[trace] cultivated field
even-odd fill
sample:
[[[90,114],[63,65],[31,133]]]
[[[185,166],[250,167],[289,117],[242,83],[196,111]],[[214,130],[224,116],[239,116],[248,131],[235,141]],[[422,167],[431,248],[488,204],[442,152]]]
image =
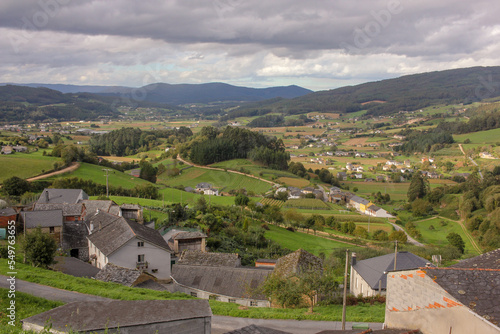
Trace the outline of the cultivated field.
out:
[[[29,153],[17,153],[6,155],[0,155],[0,182],[2,182],[6,179],[15,176],[22,178],[28,178],[36,176],[53,169],[54,162],[60,162],[61,158],[46,156],[42,156],[42,150],[37,152]]]

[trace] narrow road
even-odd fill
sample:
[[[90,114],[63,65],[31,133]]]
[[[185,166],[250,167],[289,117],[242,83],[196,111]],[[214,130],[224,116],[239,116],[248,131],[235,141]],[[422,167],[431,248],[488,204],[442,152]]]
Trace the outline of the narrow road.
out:
[[[197,165],[193,163],[187,161],[178,156],[177,159],[188,165],[199,168],[206,169],[221,171],[226,172],[243,175],[249,177],[268,183],[276,187],[279,187],[280,185],[271,181],[262,178],[249,174],[247,174],[240,172],[232,170],[220,168]]]
[[[413,238],[400,226],[396,224],[389,221],[389,222],[395,229],[399,231],[403,231],[406,235],[408,240],[408,242],[412,244],[420,247],[424,247],[424,244],[423,244],[419,242]]]
[[[214,315],[212,318],[212,334],[222,334],[226,332],[248,326],[253,324],[279,330],[290,332],[294,334],[312,334],[324,330],[341,329],[341,322],[328,321],[292,320],[259,319],[230,317],[226,316],[218,316]],[[83,301],[101,301],[110,300],[107,298],[59,289],[39,284],[29,282],[17,279],[16,282],[16,291],[19,291],[50,300],[61,301],[65,303]],[[0,275],[0,288],[9,288],[8,276]],[[382,323],[370,323],[371,329],[382,329]],[[346,329],[352,329],[352,322],[346,322]]]
[[[482,181],[483,178],[483,175],[480,169],[479,170],[479,165],[471,158],[473,157],[467,157],[467,156],[463,148],[462,144],[459,144],[459,147],[461,151],[467,159],[468,158],[477,168],[478,166],[478,172]]]
[[[46,178],[56,175],[65,174],[63,173],[71,172],[76,170],[80,167],[80,163],[78,162],[72,162],[71,165],[63,169],[53,172],[46,174],[45,174],[30,178],[27,179],[29,182]]]

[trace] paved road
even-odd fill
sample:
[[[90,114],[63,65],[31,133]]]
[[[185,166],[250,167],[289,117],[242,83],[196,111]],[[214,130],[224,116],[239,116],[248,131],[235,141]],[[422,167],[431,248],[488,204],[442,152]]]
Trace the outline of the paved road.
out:
[[[236,318],[221,316],[212,316],[212,334],[221,334],[253,324],[258,326],[262,326],[295,334],[310,334],[317,333],[324,330],[341,330],[341,322],[324,321],[294,320],[257,319],[240,318]],[[370,328],[375,329],[382,329],[382,323],[370,323]],[[346,322],[346,329],[351,329],[353,322]]]
[[[289,332],[295,334],[312,334],[323,330],[334,329],[341,329],[341,322],[319,321],[275,320],[263,319],[236,318],[224,316],[212,316],[212,334],[221,334],[231,330],[238,329],[253,324]],[[66,303],[80,301],[104,301],[109,299],[107,298],[59,289],[39,284],[29,282],[17,279],[16,282],[16,291],[28,293],[40,297],[51,300],[61,301]],[[9,288],[8,277],[0,274],[0,288]],[[382,323],[372,323],[370,328],[377,329],[382,328]],[[353,323],[346,323],[346,328],[350,329]]]
[[[414,245],[418,246],[423,247],[424,245],[413,238],[400,226],[394,223],[390,222],[389,222],[396,230],[400,230],[404,232],[407,236],[408,242]]]
[[[59,289],[43,285],[16,279],[16,291],[24,292],[30,294],[50,300],[61,301],[67,303],[78,301],[104,301],[109,299],[107,298],[70,291]],[[5,288],[9,288],[10,284],[7,280],[7,276],[0,275],[0,287]]]

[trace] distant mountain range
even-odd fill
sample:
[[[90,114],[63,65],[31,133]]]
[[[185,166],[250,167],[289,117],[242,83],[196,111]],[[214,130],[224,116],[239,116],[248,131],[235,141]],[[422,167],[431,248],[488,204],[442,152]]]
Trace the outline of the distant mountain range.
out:
[[[321,91],[290,99],[273,100],[258,102],[251,105],[243,105],[230,113],[239,117],[247,115],[262,115],[269,112],[280,112],[284,114],[298,114],[316,111],[323,112],[334,112],[347,113],[368,109],[368,115],[380,115],[394,113],[403,110],[416,110],[438,104],[466,104],[500,96],[500,67],[473,67],[403,76],[398,78],[379,81],[325,91]]]
[[[283,87],[257,88],[240,87],[222,83],[188,84],[175,84],[157,83],[138,88],[118,86],[86,86],[55,84],[34,84],[10,84],[37,88],[42,87],[47,88],[64,93],[90,93],[108,96],[127,98],[134,100],[139,98],[143,101],[155,103],[179,105],[200,103],[207,104],[221,102],[249,102],[260,101],[279,97],[288,99],[297,97],[312,93],[312,91],[295,85]]]

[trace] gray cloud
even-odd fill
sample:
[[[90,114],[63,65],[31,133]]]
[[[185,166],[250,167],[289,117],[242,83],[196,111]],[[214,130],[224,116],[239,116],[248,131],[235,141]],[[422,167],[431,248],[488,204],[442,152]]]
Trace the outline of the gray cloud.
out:
[[[307,81],[309,87],[317,89],[429,70],[478,65],[497,65],[496,55],[500,44],[500,27],[496,14],[500,5],[487,0],[467,1],[445,0],[400,1],[396,0],[323,1],[276,0],[264,2],[256,0],[179,0],[175,1],[97,0],[5,0],[0,3],[0,45],[3,51],[0,55],[0,81],[28,82],[33,77],[50,83],[58,79],[73,82],[140,85],[147,66],[155,66],[167,82],[197,82],[211,80],[231,82],[247,82],[252,86],[267,85],[281,82],[300,84]]]

